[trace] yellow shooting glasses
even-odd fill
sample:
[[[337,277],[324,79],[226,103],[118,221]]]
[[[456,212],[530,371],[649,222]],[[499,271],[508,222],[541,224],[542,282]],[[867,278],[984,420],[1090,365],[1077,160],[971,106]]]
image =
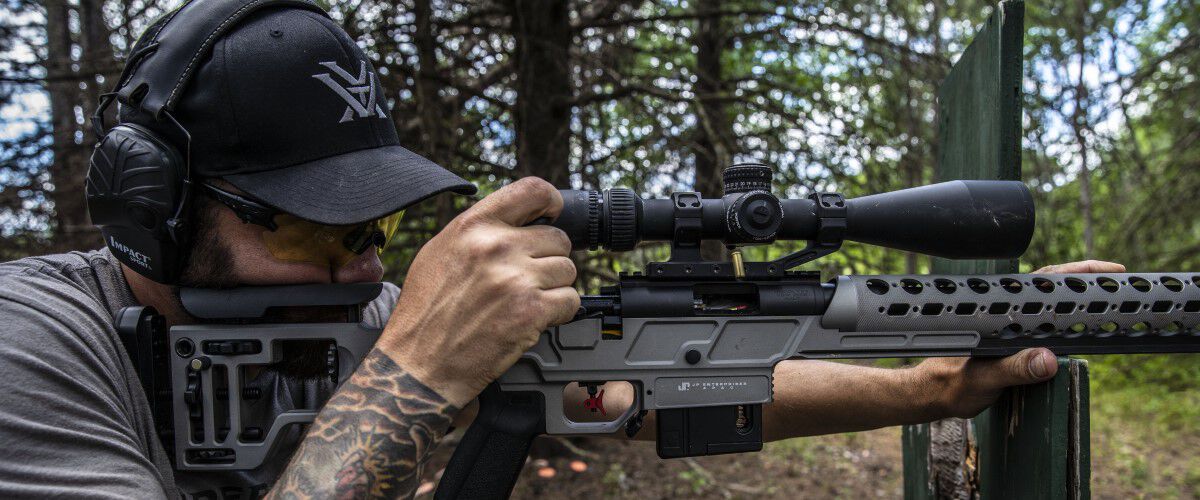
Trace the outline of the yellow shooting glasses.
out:
[[[275,217],[277,230],[262,232],[262,240],[272,256],[281,261],[312,263],[337,269],[347,264],[372,246],[381,254],[395,232],[403,211],[382,218],[356,225],[336,226],[317,224],[289,214],[280,214]]]
[[[201,183],[204,192],[229,208],[245,223],[251,223],[267,228],[262,234],[263,243],[274,258],[286,262],[309,263],[339,269],[373,246],[380,255],[397,231],[404,212],[403,210],[384,217],[354,225],[326,225],[313,222],[285,213],[243,196],[222,189],[207,183]]]

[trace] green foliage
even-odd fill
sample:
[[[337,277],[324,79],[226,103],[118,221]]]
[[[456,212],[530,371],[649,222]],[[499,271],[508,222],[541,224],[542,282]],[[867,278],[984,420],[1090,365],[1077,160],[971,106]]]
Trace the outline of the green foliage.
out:
[[[690,494],[694,495],[698,495],[704,492],[710,485],[709,478],[702,474],[694,470],[686,470],[678,473],[678,477],[688,485],[690,489]]]
[[[564,64],[570,68],[570,159],[567,168],[572,187],[594,189],[627,186],[649,197],[694,187],[708,134],[698,113],[702,104],[720,104],[733,161],[762,161],[777,169],[777,191],[793,197],[833,189],[852,197],[933,182],[937,147],[936,95],[941,81],[995,2],[978,0],[912,2],[841,0],[708,2],[685,0],[570,2],[571,38]],[[1021,268],[1091,258],[1119,261],[1138,272],[1200,270],[1200,76],[1200,11],[1193,1],[1096,0],[1085,2],[1027,2],[1026,19],[1022,168],[1037,203],[1037,231]],[[328,1],[335,18],[366,48],[387,89],[404,145],[479,183],[483,195],[512,180],[520,169],[514,126],[519,58],[510,1]],[[0,50],[0,260],[51,246],[59,228],[53,227],[54,157],[51,110],[30,104],[47,93],[45,3],[22,0],[0,4],[0,18],[9,19]],[[1091,358],[1096,428],[1198,434],[1200,356],[1120,356]],[[411,207],[393,247],[383,256],[390,280],[400,281],[421,245],[473,201],[446,197]],[[805,267],[827,275],[929,272],[926,257],[849,243],[841,252]],[[592,292],[624,272],[667,257],[666,246],[652,243],[625,254],[595,253],[578,256],[581,289]],[[117,60],[149,20],[178,5],[178,0],[107,3],[106,18]],[[718,81],[710,93],[698,88],[698,34],[703,30],[719,42]],[[94,88],[97,77],[81,45],[73,41],[69,74],[53,76]],[[1134,484],[1154,483],[1156,468],[1129,451],[1125,466]],[[745,249],[748,259],[766,261],[798,248],[802,242]],[[1179,479],[1196,491],[1200,465],[1181,467]],[[419,4],[430,8],[429,28],[423,32],[414,12]],[[67,108],[66,124],[89,113]],[[604,476],[617,482],[624,473],[617,468]],[[1140,428],[1117,425],[1129,421],[1148,423]]]
[[[1143,423],[1151,423],[1156,432],[1195,434],[1200,431],[1200,383],[1200,355],[1123,355],[1119,356],[1088,356],[1093,390],[1097,396],[1097,419],[1119,416]]]
[[[1200,430],[1200,355],[1166,355],[1088,356],[1092,395],[1091,413],[1094,491],[1133,492],[1155,498],[1192,498],[1200,493],[1200,460],[1190,454]]]

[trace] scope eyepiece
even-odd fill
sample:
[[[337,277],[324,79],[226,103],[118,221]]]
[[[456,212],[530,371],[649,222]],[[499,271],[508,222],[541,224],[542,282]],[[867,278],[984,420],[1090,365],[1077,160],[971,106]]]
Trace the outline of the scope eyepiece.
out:
[[[539,220],[534,223],[547,223],[559,228],[566,232],[575,250],[593,250],[604,248],[616,251],[627,251],[633,249],[640,239],[639,221],[641,217],[642,200],[632,190],[624,188],[615,188],[601,192],[588,190],[560,190],[564,200],[564,207],[558,218],[551,222],[547,220]]]

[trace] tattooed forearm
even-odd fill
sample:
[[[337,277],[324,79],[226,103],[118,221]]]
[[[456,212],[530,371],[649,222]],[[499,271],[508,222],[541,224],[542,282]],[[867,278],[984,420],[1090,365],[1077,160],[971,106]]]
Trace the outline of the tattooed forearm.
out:
[[[415,489],[421,465],[438,440],[445,433],[458,409],[404,371],[382,352],[374,349],[363,361],[352,377],[331,398],[314,422],[305,439],[268,497],[273,498],[346,498],[411,497]]]

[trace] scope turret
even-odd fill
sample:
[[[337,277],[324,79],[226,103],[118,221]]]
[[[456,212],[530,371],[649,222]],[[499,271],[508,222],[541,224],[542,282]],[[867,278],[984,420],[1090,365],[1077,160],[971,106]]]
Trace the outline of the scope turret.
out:
[[[779,240],[815,240],[822,225],[822,218],[837,217],[845,221],[838,231],[839,238],[939,257],[955,259],[991,259],[1019,257],[1031,241],[1034,225],[1034,202],[1025,184],[1015,181],[954,181],[849,199],[830,193],[817,193],[802,199],[780,199],[770,192],[770,168],[762,165],[743,164],[730,167],[725,172],[726,193],[720,198],[703,199],[698,193],[676,192],[666,199],[641,199],[630,189],[620,188],[603,191],[562,190],[565,205],[560,217],[551,224],[567,232],[576,250],[605,248],[623,252],[643,241],[719,240],[730,246],[764,244]]]
[[[731,194],[755,191],[765,191],[770,192],[772,187],[773,171],[769,166],[753,163],[734,164],[724,169],[722,177],[724,188],[724,194]]]

